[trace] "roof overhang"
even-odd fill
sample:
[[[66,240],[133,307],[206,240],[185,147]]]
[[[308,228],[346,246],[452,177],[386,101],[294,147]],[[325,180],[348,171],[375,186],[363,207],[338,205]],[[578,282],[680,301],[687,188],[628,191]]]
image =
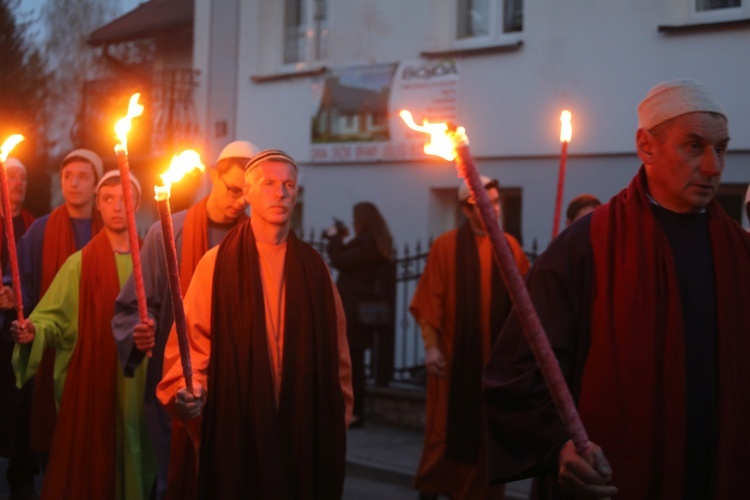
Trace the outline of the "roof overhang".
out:
[[[87,39],[88,44],[94,46],[102,46],[147,38],[153,38],[182,29],[192,29],[194,18],[194,0],[151,0],[141,4],[133,10],[92,32]]]

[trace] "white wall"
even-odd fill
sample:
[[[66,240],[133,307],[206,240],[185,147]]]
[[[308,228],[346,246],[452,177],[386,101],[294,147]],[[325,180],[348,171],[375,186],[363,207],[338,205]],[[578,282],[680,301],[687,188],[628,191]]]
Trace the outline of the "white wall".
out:
[[[750,27],[737,27],[669,35],[658,32],[659,25],[685,21],[685,0],[628,0],[566,1],[548,0],[525,2],[523,46],[514,52],[462,58],[458,101],[460,123],[465,126],[481,171],[499,178],[503,185],[523,188],[523,232],[527,250],[535,237],[543,250],[551,234],[559,150],[559,113],[564,107],[572,111],[574,131],[570,146],[564,204],[580,193],[590,192],[605,200],[625,186],[640,165],[634,153],[634,135],[637,124],[636,106],[650,88],[660,81],[688,76],[707,84],[714,91],[728,113],[732,138],[724,182],[750,182]],[[304,228],[328,226],[333,215],[348,221],[354,202],[372,200],[383,210],[398,244],[430,237],[430,189],[458,185],[452,165],[437,161],[343,165],[309,165],[312,82],[308,77],[255,85],[250,76],[275,74],[293,70],[281,66],[283,2],[240,0],[240,37],[236,79],[237,138],[249,139],[263,148],[282,148],[301,162],[305,195]],[[324,64],[331,68],[416,59],[421,51],[447,50],[453,45],[453,0],[329,0],[329,57]],[[205,76],[208,69],[206,53],[205,5],[196,1],[196,61]],[[203,100],[204,116],[212,103]],[[198,89],[202,100],[206,89]]]

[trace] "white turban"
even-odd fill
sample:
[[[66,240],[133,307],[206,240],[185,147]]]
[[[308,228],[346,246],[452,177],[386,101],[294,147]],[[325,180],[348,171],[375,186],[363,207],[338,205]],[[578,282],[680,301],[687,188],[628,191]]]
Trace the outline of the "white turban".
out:
[[[16,158],[12,157],[8,157],[4,164],[6,171],[12,168],[16,168],[21,170],[25,173],[27,173],[27,170],[25,166],[21,161]]]
[[[96,186],[96,190],[97,194],[102,185],[109,179],[114,177],[121,178],[120,172],[117,168],[106,172],[102,177]],[[139,182],[135,176],[129,171],[129,176],[131,181],[131,185],[134,186],[137,193],[136,200],[140,200],[142,194],[141,190],[141,186]]]
[[[93,151],[86,149],[75,149],[66,155],[62,163],[62,167],[75,160],[82,160],[91,163],[97,175],[97,179],[101,179],[104,172],[103,162],[99,156]]]
[[[246,141],[234,141],[225,146],[221,151],[217,159],[217,162],[228,158],[245,158],[249,159],[257,155],[260,150],[257,146],[250,142]]]
[[[705,86],[692,79],[680,79],[660,83],[651,89],[644,100],[638,106],[638,128],[651,129],[668,120],[687,113],[698,112],[710,112],[720,114],[726,118],[724,111]]]

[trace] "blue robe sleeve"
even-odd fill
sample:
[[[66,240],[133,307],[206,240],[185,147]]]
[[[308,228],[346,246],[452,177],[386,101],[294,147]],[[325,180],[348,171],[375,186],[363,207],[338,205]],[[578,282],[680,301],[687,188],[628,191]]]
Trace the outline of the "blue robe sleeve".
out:
[[[168,294],[168,285],[166,275],[166,265],[160,224],[157,222],[151,226],[144,240],[141,252],[141,262],[149,316],[156,324],[157,336],[160,329],[164,329],[162,313],[164,307],[165,289]],[[115,306],[115,314],[112,321],[112,328],[119,356],[125,376],[132,377],[146,354],[135,348],[133,337],[133,330],[140,322],[135,287],[135,281],[132,273],[119,293]]]

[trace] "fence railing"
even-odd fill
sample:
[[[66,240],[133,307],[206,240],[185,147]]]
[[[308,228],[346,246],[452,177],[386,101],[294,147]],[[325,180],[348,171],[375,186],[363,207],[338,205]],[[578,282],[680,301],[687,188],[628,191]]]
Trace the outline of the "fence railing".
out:
[[[409,311],[409,306],[424,268],[432,241],[430,240],[425,247],[419,240],[413,245],[405,244],[400,248],[394,247],[394,260],[396,268],[396,290],[393,307],[393,323],[390,327],[374,332],[372,345],[366,356],[366,367],[369,383],[384,386],[392,385],[425,386],[427,375],[425,370],[424,349],[419,326]],[[330,262],[326,251],[327,241],[312,230],[304,240],[318,250],[325,261]],[[536,242],[533,243],[531,252],[526,253],[532,263],[536,257]],[[335,279],[337,273],[336,269],[328,265]]]

